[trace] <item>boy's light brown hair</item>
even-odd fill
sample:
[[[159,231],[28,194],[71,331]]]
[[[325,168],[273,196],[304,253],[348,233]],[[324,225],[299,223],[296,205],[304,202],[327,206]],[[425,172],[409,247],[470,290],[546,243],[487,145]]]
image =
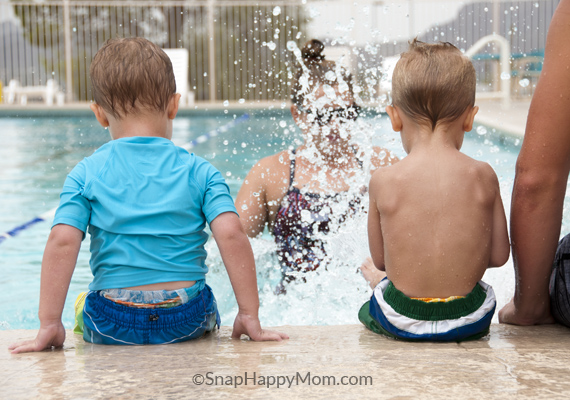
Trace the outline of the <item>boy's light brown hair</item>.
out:
[[[154,112],[164,112],[172,95],[176,93],[176,85],[171,61],[161,48],[144,38],[109,39],[96,53],[90,67],[90,73],[94,101],[106,111],[119,120],[127,114],[136,114],[143,110],[148,110]]]
[[[420,123],[428,123],[434,131],[437,124],[453,121],[462,115],[465,110],[475,105],[476,75],[475,70],[470,60],[462,54],[460,50],[448,42],[442,42],[435,44],[428,44],[414,39],[410,44],[408,51],[403,53],[394,70],[392,81],[392,105],[399,107],[408,117],[416,119]]]

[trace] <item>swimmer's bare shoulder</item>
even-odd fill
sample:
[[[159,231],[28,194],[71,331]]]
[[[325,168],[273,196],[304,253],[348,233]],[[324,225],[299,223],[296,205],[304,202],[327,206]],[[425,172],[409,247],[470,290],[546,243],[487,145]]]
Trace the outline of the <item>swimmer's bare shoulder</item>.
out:
[[[245,178],[236,198],[236,207],[240,216],[241,222],[249,237],[254,237],[262,233],[267,223],[271,226],[274,220],[280,201],[287,192],[289,180],[290,162],[289,151],[283,151],[278,153],[264,158],[258,161],[251,169]]]
[[[281,198],[288,186],[290,174],[290,156],[288,151],[285,150],[270,156],[268,156],[260,160],[253,166],[244,182],[244,185],[249,184],[250,179],[254,182],[268,194],[270,198]],[[277,195],[282,192],[283,192],[281,196]]]

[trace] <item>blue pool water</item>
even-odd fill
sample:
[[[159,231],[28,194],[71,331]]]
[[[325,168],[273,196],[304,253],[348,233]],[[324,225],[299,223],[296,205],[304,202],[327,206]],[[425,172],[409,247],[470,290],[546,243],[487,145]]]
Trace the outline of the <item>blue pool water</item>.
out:
[[[100,127],[90,114],[74,117],[0,118],[2,126],[2,143],[0,150],[0,232],[5,232],[40,214],[57,206],[61,187],[66,175],[74,165],[109,140],[108,132]],[[267,236],[251,241],[256,255],[261,304],[260,317],[264,325],[270,326],[290,324],[340,324],[357,323],[356,311],[370,294],[365,281],[355,270],[367,252],[365,225],[361,219],[347,224],[335,238],[335,257],[349,261],[354,267],[346,267],[346,263],[314,275],[307,284],[292,288],[286,296],[274,296],[273,289],[280,275],[274,254],[273,241]],[[237,124],[225,133],[196,146],[193,151],[211,162],[226,178],[235,197],[245,174],[258,159],[299,143],[299,132],[287,110],[255,111],[246,122]],[[0,329],[35,329],[40,326],[37,317],[41,260],[50,225],[50,221],[37,224],[0,244]],[[469,155],[491,163],[499,177],[506,211],[509,212],[515,161],[520,147],[518,141],[480,127],[467,135],[462,151]],[[174,123],[173,142],[183,144],[242,115],[243,111],[225,112],[179,116]],[[217,297],[224,325],[230,325],[236,312],[236,304],[218,252],[213,242],[208,242],[210,272],[207,278]],[[398,137],[390,128],[385,116],[369,116],[359,133],[366,147],[372,144],[385,146],[401,158],[405,156]],[[87,238],[83,244],[72,280],[64,312],[64,324],[69,329],[73,323],[73,302],[78,293],[85,290],[91,279]],[[513,289],[512,265],[510,261],[504,268],[489,271],[484,279],[494,286],[501,306],[509,299]]]

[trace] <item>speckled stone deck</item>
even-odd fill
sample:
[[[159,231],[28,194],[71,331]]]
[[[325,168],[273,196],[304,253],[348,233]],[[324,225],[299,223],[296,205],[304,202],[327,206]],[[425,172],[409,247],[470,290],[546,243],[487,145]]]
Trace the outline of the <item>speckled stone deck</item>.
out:
[[[94,345],[84,342],[81,337],[69,332],[63,349],[29,354],[11,355],[6,347],[13,341],[34,337],[35,331],[0,331],[0,386],[2,399],[88,399],[223,398],[230,396],[253,398],[360,398],[515,399],[566,398],[570,395],[570,329],[559,326],[520,327],[492,324],[490,335],[483,340],[459,344],[407,343],[378,336],[359,325],[295,327],[288,326],[279,328],[291,336],[288,341],[258,343],[245,340],[232,340],[229,326],[196,341],[160,346],[127,347]],[[293,380],[291,384],[285,381],[286,377]]]

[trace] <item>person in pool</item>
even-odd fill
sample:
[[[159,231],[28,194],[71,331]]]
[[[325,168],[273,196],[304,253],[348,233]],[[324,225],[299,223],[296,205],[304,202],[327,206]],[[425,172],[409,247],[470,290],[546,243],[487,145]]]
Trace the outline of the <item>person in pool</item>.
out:
[[[523,143],[517,160],[515,178],[512,196],[511,219],[512,252],[516,279],[514,297],[499,313],[499,322],[520,325],[534,325],[558,322],[570,327],[570,265],[568,261],[570,236],[566,236],[556,248],[560,236],[564,203],[570,168],[570,40],[570,0],[562,0],[554,13],[547,36],[543,68],[530,107]]]
[[[218,246],[235,292],[239,310],[234,322],[232,337],[237,338],[244,333],[254,340],[283,340],[288,335],[261,329],[258,317],[259,303],[253,253],[237,214],[228,187],[220,173],[210,163],[172,144],[172,121],[177,114],[179,101],[171,61],[161,48],[143,38],[110,39],[97,52],[89,69],[95,102],[90,106],[102,127],[108,127],[112,140],[75,166],[66,179],[42,262],[39,315],[40,329],[35,339],[11,344],[13,354],[63,346],[66,334],[61,318],[66,296],[81,244],[87,230],[92,238],[90,266],[93,274],[88,293],[76,302],[77,329],[86,341],[99,344],[167,344],[200,337],[221,323],[212,289],[204,282],[207,271],[205,246],[208,236],[204,230],[207,222]]]
[[[497,176],[489,164],[475,160],[460,152],[465,132],[471,131],[477,109],[475,102],[476,75],[472,63],[451,43],[428,44],[413,40],[408,51],[402,54],[393,72],[393,105],[387,108],[394,131],[400,132],[403,146],[409,155],[395,165],[377,170],[371,178],[368,222],[369,244],[374,266],[363,264],[361,271],[374,290],[370,301],[361,308],[358,318],[372,331],[399,339],[439,341],[459,341],[479,338],[487,333],[496,307],[495,297],[492,288],[481,280],[487,268],[501,266],[507,262],[510,248],[505,215]]]
[[[355,101],[351,74],[334,62],[324,59],[324,44],[314,39],[307,42],[301,51],[302,62],[294,77],[291,92],[292,101],[291,110],[292,117],[303,133],[304,143],[292,151],[286,150],[260,160],[248,173],[236,199],[236,206],[242,223],[248,236],[255,237],[261,234],[267,225],[274,237],[285,283],[299,279],[304,280],[307,272],[326,268],[327,257],[322,235],[326,235],[350,216],[362,210],[361,200],[366,188],[354,188],[354,182],[364,174],[365,151],[352,141],[349,131],[352,124],[359,115],[359,108]],[[371,171],[398,161],[386,150],[375,146],[369,156]]]

